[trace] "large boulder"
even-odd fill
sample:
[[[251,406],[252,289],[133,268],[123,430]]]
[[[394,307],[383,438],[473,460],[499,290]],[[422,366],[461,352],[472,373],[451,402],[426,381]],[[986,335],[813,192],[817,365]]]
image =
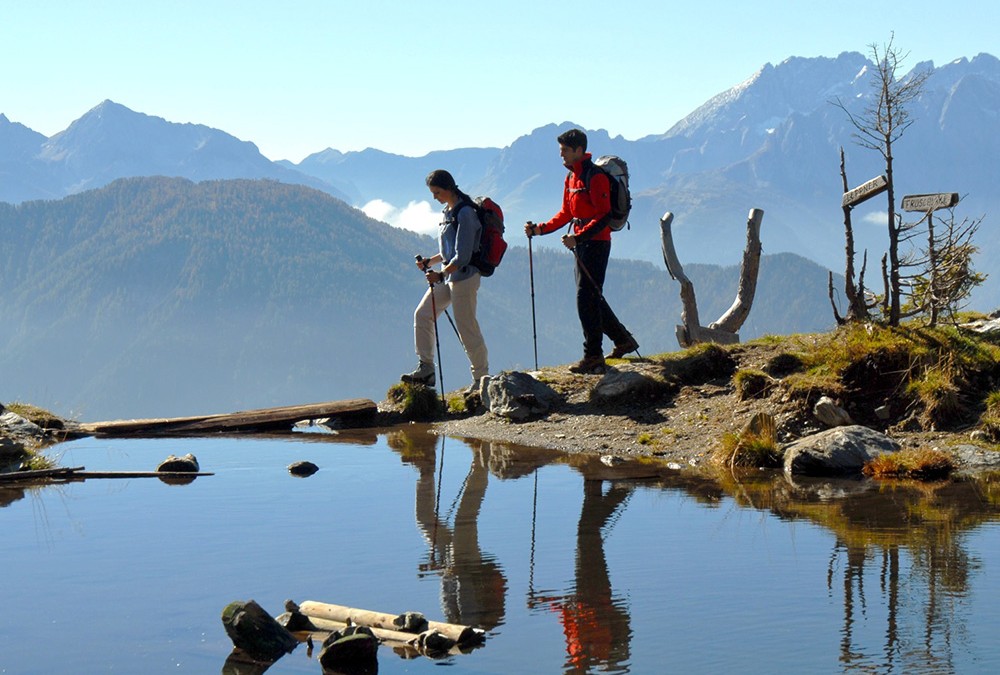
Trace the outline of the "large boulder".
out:
[[[482,389],[484,406],[493,414],[516,421],[522,421],[534,415],[542,415],[550,411],[560,400],[559,394],[546,384],[525,373],[516,371],[506,371],[496,376],[489,378],[487,384]]]
[[[860,474],[864,464],[880,454],[898,451],[901,445],[882,433],[860,425],[850,425],[837,427],[799,439],[787,445],[784,449],[784,470],[786,474],[820,476]]]

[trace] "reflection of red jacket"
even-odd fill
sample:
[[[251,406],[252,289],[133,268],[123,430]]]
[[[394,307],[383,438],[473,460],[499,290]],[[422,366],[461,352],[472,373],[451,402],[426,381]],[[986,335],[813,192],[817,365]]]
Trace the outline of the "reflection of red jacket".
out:
[[[591,154],[587,152],[580,161],[574,164],[566,178],[561,210],[547,222],[539,225],[541,233],[546,234],[558,229],[573,220],[573,234],[579,241],[594,240],[611,241],[611,232],[609,228],[598,224],[611,210],[609,178],[602,171],[592,170],[589,189],[584,180],[584,169],[591,160]]]

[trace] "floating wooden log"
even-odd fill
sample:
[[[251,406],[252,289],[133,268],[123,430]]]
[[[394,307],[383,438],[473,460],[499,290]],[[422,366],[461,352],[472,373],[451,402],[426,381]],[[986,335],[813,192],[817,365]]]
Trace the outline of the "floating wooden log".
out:
[[[8,483],[26,481],[48,478],[65,478],[83,469],[85,467],[77,467],[75,468],[56,468],[32,470],[26,470],[4,473],[0,473],[0,483]]]
[[[111,479],[144,478],[150,477],[161,478],[181,478],[205,476],[214,476],[213,472],[190,472],[168,471],[79,471],[72,474],[70,478],[91,479]]]
[[[420,656],[437,657],[447,654],[457,655],[465,653],[476,647],[478,643],[460,645],[444,635],[430,629],[417,633],[373,627],[368,627],[380,641],[399,653],[412,657]],[[307,628],[285,626],[294,633],[306,631],[322,641],[330,634],[343,632],[350,624],[316,617],[306,617],[309,624]]]
[[[350,399],[346,400],[189,417],[121,420],[86,423],[81,423],[76,427],[80,431],[97,436],[111,437],[120,436],[196,436],[218,433],[246,433],[276,431],[291,431],[295,424],[304,420],[333,419],[347,426],[362,425],[378,412],[377,404],[368,399]]]
[[[146,471],[87,471],[82,467],[43,469],[0,473],[0,483],[11,483],[49,479],[65,481],[92,479],[120,479],[154,477],[164,479],[180,479],[214,475],[214,473],[206,472],[168,472]]]
[[[400,627],[397,621],[397,615],[313,601],[304,601],[299,606],[299,612],[312,620],[317,619],[350,624],[367,626],[371,628],[398,631]],[[481,643],[485,638],[485,631],[474,627],[435,621],[427,621],[426,631],[435,631],[460,646],[468,646]]]

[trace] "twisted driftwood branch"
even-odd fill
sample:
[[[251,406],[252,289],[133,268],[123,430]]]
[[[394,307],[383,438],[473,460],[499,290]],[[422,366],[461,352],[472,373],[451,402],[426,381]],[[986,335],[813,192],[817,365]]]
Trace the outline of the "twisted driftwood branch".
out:
[[[736,299],[730,308],[715,322],[706,327],[700,325],[693,283],[686,276],[676,254],[671,229],[673,214],[668,210],[660,220],[662,252],[669,275],[681,283],[682,323],[675,328],[679,345],[685,348],[701,342],[712,342],[724,344],[739,343],[738,331],[748,317],[755,294],[762,248],[759,235],[763,214],[761,209],[750,209],[747,222],[747,241],[744,253]]]

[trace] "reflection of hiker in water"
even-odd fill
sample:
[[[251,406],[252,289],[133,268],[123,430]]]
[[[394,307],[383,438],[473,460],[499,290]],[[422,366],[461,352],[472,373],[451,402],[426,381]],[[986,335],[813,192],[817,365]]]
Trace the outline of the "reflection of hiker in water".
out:
[[[416,461],[415,456],[410,458],[420,471],[416,489],[416,522],[431,546],[428,570],[442,570],[442,605],[448,622],[474,626],[489,630],[502,623],[505,611],[506,581],[502,571],[493,558],[482,553],[478,540],[478,519],[488,482],[489,444],[484,444],[481,449],[473,453],[471,467],[463,486],[452,526],[438,514],[438,486],[435,481],[436,455],[434,447]]]
[[[584,497],[578,526],[574,590],[567,596],[529,596],[529,607],[544,605],[559,613],[566,640],[567,657],[566,666],[567,672],[589,672],[593,669],[603,670],[617,667],[629,660],[631,631],[629,614],[622,600],[614,598],[604,551],[602,530],[619,508],[626,502],[632,491],[631,487],[612,485],[605,494],[601,480],[584,480]]]

